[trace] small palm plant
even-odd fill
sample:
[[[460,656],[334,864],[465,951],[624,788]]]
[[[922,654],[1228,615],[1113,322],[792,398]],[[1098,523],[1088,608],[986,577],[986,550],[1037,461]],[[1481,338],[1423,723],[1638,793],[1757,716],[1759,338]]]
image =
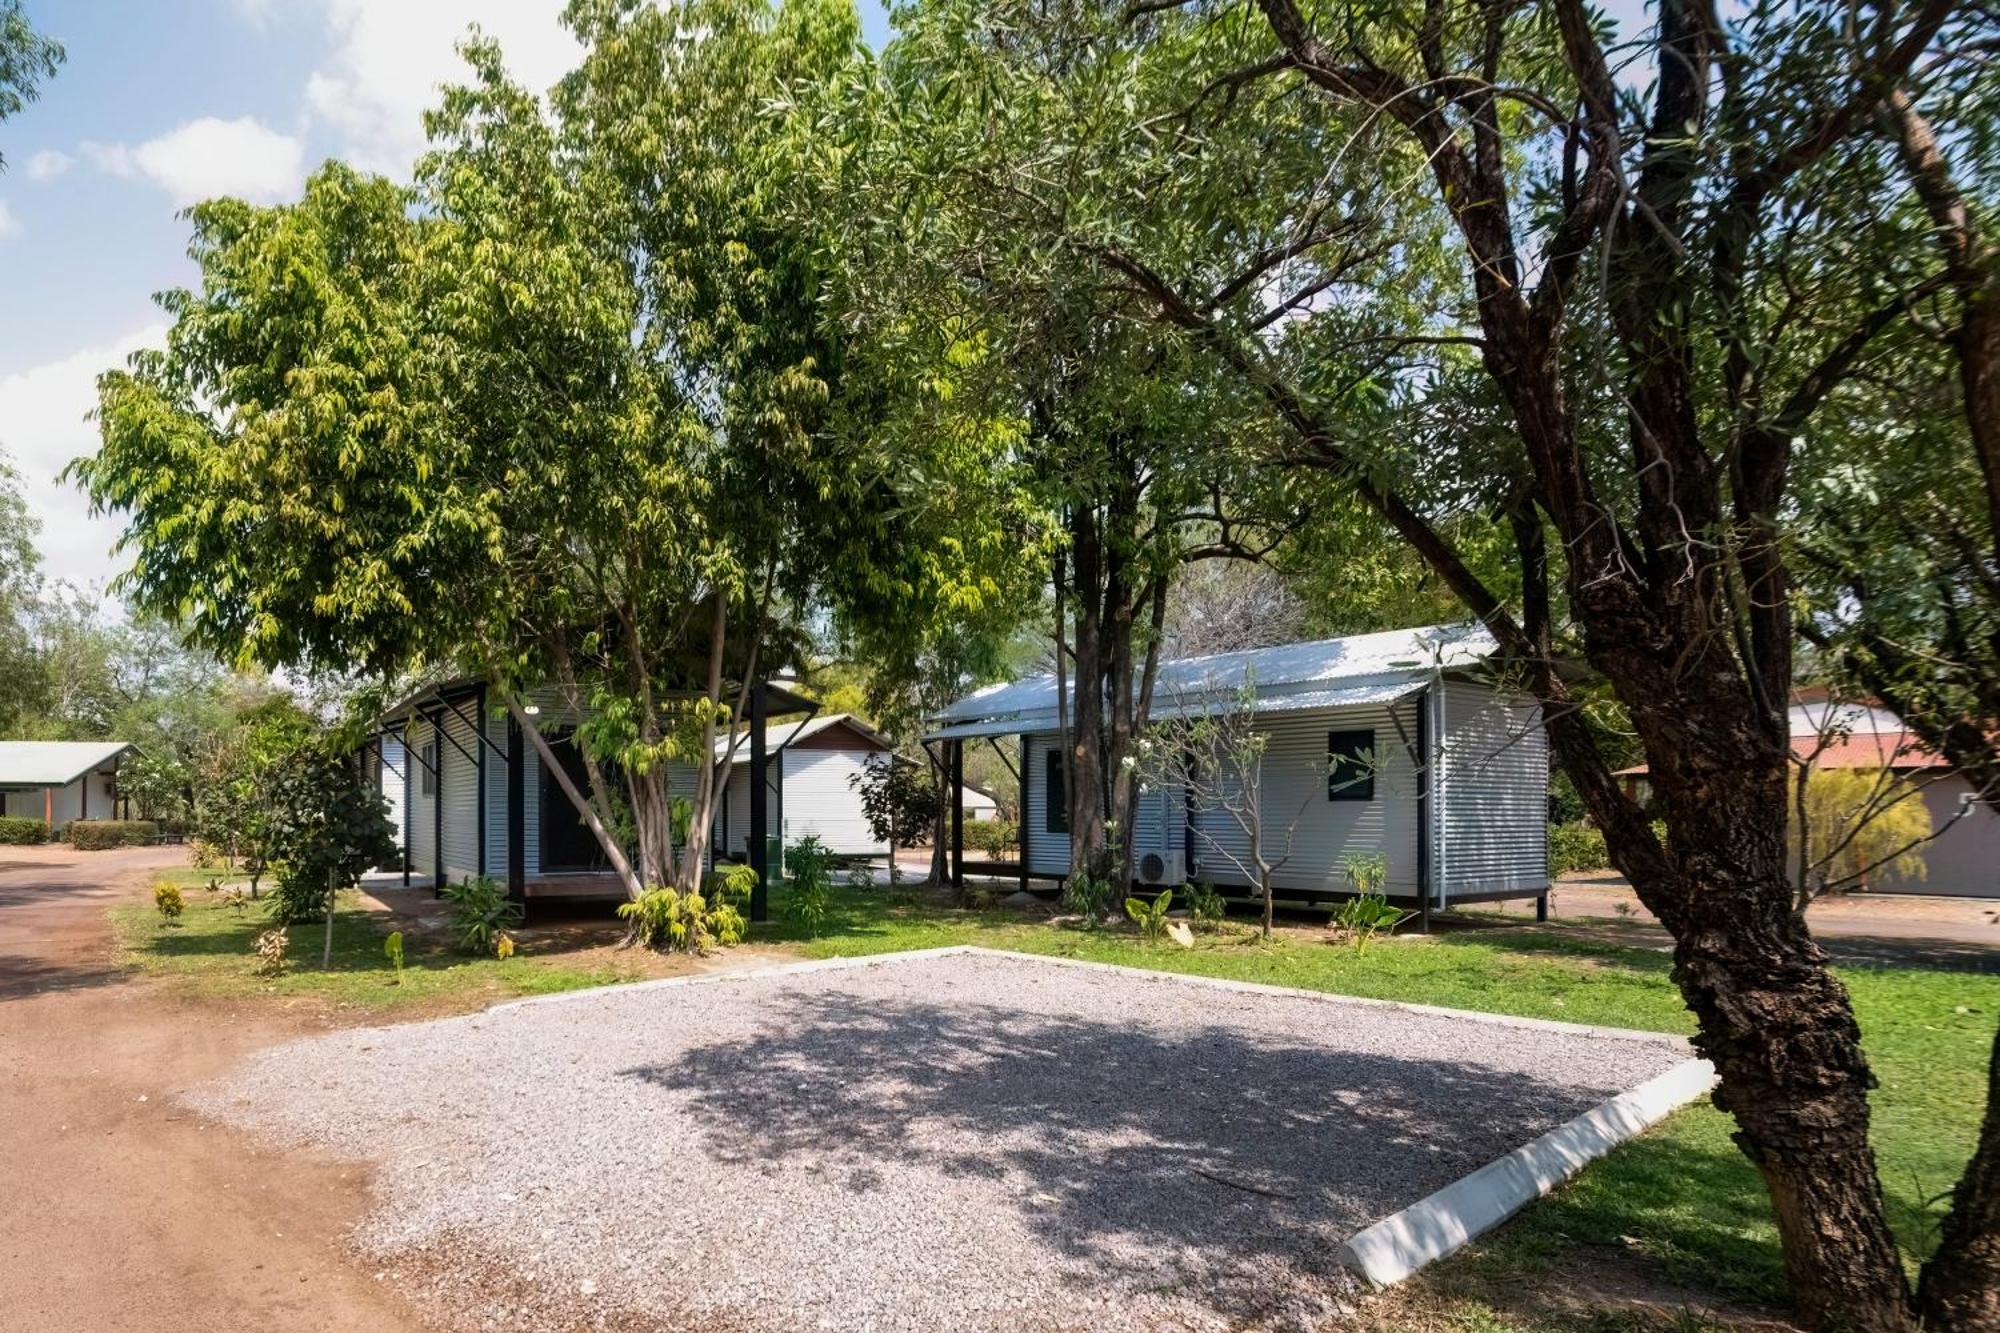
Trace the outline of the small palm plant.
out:
[[[1158,941],[1167,933],[1168,915],[1173,896],[1172,889],[1162,891],[1150,904],[1138,897],[1128,897],[1125,901],[1125,912],[1139,927],[1143,935],[1150,941]]]

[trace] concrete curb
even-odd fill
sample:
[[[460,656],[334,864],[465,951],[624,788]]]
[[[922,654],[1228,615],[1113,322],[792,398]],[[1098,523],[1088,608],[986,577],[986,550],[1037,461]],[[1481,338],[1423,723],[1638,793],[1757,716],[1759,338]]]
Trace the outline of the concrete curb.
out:
[[[1337,1260],[1379,1287],[1398,1283],[1427,1264],[1448,1255],[1576,1174],[1585,1166],[1710,1090],[1716,1082],[1715,1070],[1707,1060],[1691,1059],[1609,1100],[1404,1209],[1378,1221],[1347,1239],[1337,1253]]]

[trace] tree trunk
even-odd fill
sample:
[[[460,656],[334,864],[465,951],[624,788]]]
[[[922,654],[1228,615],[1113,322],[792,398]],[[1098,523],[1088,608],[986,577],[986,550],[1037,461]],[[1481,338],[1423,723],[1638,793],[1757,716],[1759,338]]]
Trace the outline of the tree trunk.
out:
[[[336,891],[330,877],[326,891],[326,904],[323,947],[322,970],[330,970]]]
[[[1928,1329],[1979,1331],[2000,1329],[2000,1036],[1996,1039],[1989,1063],[1987,1109],[1975,1153],[1954,1192],[1952,1207],[1943,1225],[1939,1247],[1923,1269],[1917,1304]]]
[[[1736,1143],[1762,1174],[1774,1207],[1793,1299],[1813,1327],[1881,1331],[1911,1328],[1909,1292],[1889,1226],[1869,1135],[1871,1077],[1847,994],[1795,910],[1785,843],[1788,762],[1740,682],[1722,673],[1673,673],[1668,654],[1634,654],[1622,646],[1592,655],[1620,686],[1642,739],[1670,836],[1664,859],[1649,834],[1614,812],[1604,824],[1613,859],[1676,940],[1673,977],[1699,1024],[1694,1046],[1718,1068],[1717,1106],[1737,1119]],[[1594,784],[1578,782],[1588,801],[1604,800]]]
[[[1070,818],[1071,876],[1098,880],[1108,875],[1104,772],[1103,768],[1105,651],[1101,612],[1102,558],[1099,527],[1094,512],[1085,504],[1074,508],[1071,523],[1073,582],[1077,607],[1074,655],[1073,715],[1070,747],[1068,804]]]

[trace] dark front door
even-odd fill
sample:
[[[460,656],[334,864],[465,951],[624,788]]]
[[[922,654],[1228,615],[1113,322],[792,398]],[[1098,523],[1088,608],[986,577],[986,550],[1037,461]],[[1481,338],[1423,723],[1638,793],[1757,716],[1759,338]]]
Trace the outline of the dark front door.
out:
[[[543,768],[541,775],[542,789],[540,795],[541,864],[545,871],[603,870],[608,864],[600,844],[552,773]],[[554,742],[551,747],[579,792],[589,795],[589,780],[583,757],[568,737]]]

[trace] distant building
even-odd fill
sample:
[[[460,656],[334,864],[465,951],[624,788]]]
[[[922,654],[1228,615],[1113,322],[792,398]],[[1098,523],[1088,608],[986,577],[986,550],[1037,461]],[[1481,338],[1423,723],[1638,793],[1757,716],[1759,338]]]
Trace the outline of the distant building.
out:
[[[117,773],[123,758],[136,747],[121,741],[81,742],[0,741],[0,794],[4,794],[4,815],[42,820],[54,831],[77,819],[114,819],[121,815]]]

